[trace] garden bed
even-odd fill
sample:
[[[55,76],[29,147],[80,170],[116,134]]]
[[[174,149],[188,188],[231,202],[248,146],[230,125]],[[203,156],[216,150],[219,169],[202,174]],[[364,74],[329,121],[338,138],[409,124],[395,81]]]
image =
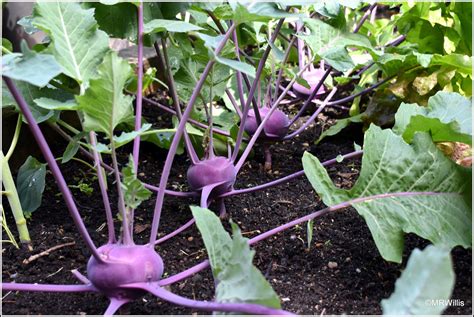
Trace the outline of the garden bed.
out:
[[[429,243],[413,235],[408,235],[404,255],[404,262],[400,265],[383,260],[376,247],[366,224],[353,208],[348,208],[315,220],[314,236],[310,250],[307,249],[306,226],[297,226],[255,246],[256,254],[254,262],[280,296],[283,308],[298,314],[381,314],[380,301],[390,295],[411,251],[415,248],[423,248]],[[34,254],[58,245],[74,241],[76,245],[63,248],[26,265],[21,262],[32,254],[4,244],[3,257],[3,280],[27,283],[78,284],[78,280],[69,272],[75,268],[84,273],[89,254],[72,222],[52,176],[48,174],[43,204],[35,213],[29,225],[34,242]],[[244,236],[249,237],[324,207],[303,175],[290,183],[257,192],[227,199],[227,210],[231,218],[240,226]],[[354,142],[361,143],[362,133],[359,126],[349,127],[335,137],[327,138],[318,146],[312,144],[319,135],[322,127],[328,127],[340,113],[329,108],[317,123],[299,137],[291,141],[291,146],[273,145],[274,164],[272,173],[263,172],[263,153],[257,152],[252,160],[246,163],[235,187],[244,188],[264,183],[302,169],[301,158],[304,151],[309,151],[323,161],[352,151]],[[108,305],[107,299],[99,294],[69,294],[13,292],[4,295],[3,314],[102,314]],[[90,179],[94,172],[76,161],[61,166],[69,185],[76,185],[79,179],[89,179],[94,190],[90,197],[76,189],[72,189],[84,220],[94,241],[106,241],[105,219],[97,182]],[[156,248],[165,262],[165,274],[172,275],[192,266],[207,258],[198,229],[194,226]],[[472,292],[471,250],[457,248],[452,251],[456,278],[456,283],[452,298],[464,301],[464,307],[449,307],[444,314],[471,314]],[[188,205],[197,203],[194,199],[166,197],[159,236],[172,231],[190,219],[191,215]],[[172,291],[190,298],[211,300],[214,295],[212,272],[208,269],[170,287]],[[189,314],[201,312],[169,304],[148,295],[123,307],[119,312],[123,314]],[[166,152],[153,146],[143,146],[140,178],[151,184],[157,184]],[[350,159],[327,168],[334,182],[344,188],[350,188],[359,175],[360,159]],[[137,243],[147,243],[154,201],[150,199],[137,210],[135,229],[142,232],[135,234]],[[176,159],[169,185],[185,184],[185,174],[188,163],[183,155]],[[150,120],[162,114],[147,107],[144,115]],[[120,155],[123,162],[130,149],[124,149]],[[65,144],[57,144],[58,149],[64,148]],[[186,191],[186,187],[173,189]],[[117,200],[112,196],[111,203]]]

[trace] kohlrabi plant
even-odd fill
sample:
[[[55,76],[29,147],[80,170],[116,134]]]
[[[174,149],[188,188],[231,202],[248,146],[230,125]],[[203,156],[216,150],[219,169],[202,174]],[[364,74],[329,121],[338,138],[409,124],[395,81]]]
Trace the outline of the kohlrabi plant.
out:
[[[294,226],[309,223],[308,235],[312,235],[312,223],[319,217],[353,207],[366,221],[381,256],[388,261],[401,263],[405,233],[413,233],[433,243],[422,252],[431,261],[420,269],[420,251],[414,251],[406,270],[415,273],[423,269],[429,274],[438,269],[452,274],[448,250],[456,246],[471,247],[471,170],[457,164],[437,148],[438,142],[460,142],[471,145],[471,101],[461,94],[464,80],[455,74],[456,90],[433,93],[424,106],[402,103],[395,115],[393,128],[384,129],[372,123],[365,132],[363,148],[323,162],[308,152],[303,155],[301,171],[249,188],[234,188],[240,172],[254,150],[261,145],[267,170],[272,169],[271,144],[291,146],[287,140],[300,136],[327,107],[343,107],[350,116],[331,128],[334,135],[360,115],[361,100],[375,90],[391,89],[404,74],[441,65],[448,67],[455,62],[440,53],[429,53],[426,42],[410,54],[415,36],[407,27],[430,14],[404,3],[402,17],[391,21],[376,22],[377,3],[349,8],[339,3],[274,3],[250,1],[231,1],[224,3],[161,4],[138,1],[118,4],[108,3],[37,2],[28,20],[32,28],[42,31],[48,36],[31,50],[24,45],[22,53],[9,53],[2,58],[2,76],[7,90],[3,102],[19,111],[29,127],[57,184],[77,229],[91,254],[84,273],[72,272],[82,284],[65,285],[53,284],[2,283],[3,291],[76,292],[94,292],[107,297],[111,302],[104,314],[112,315],[124,304],[150,294],[174,304],[211,312],[258,314],[292,314],[282,308],[278,296],[264,276],[252,263],[254,252],[249,247]],[[286,183],[303,175],[307,177],[315,192],[327,207],[246,239],[231,220],[232,237],[223,227],[221,220],[227,214],[225,198],[261,190]],[[93,242],[59,166],[39,126],[44,121],[70,143],[61,158],[64,164],[79,152],[93,164],[102,197],[108,235],[105,242]],[[195,224],[200,231],[209,259],[174,275],[163,277],[166,265],[160,255],[160,245]],[[215,281],[216,297],[211,301],[189,299],[169,291],[166,286],[183,280],[210,266]],[[159,238],[160,222],[166,196],[195,198],[199,206],[191,206],[192,216],[188,222]],[[141,140],[168,149],[157,186],[139,180]],[[159,61],[161,82],[167,104],[144,96],[144,81],[157,72],[144,73],[144,48],[153,46]],[[325,167],[362,156],[361,174],[351,189],[342,189],[334,185]],[[148,243],[141,245],[135,243],[133,229],[135,209],[156,193]],[[175,157],[186,152],[189,163],[186,176],[188,191],[170,190],[169,181]],[[392,297],[381,304],[386,313],[434,312],[398,307],[409,290],[404,272]],[[142,114],[144,104],[156,106],[173,115],[172,127],[157,128],[145,121]],[[137,56],[136,68],[108,47],[112,37],[136,42]],[[121,227],[115,228],[110,191],[117,194],[117,206]],[[60,114],[67,111],[78,115],[80,129],[63,120]],[[118,149],[130,143],[131,151],[127,162],[119,162]],[[447,4],[441,10],[444,15],[461,13]],[[472,55],[472,46],[464,43],[459,53]],[[408,296],[414,308],[423,299]],[[219,206],[218,215],[209,209],[213,201]],[[289,112],[288,104],[298,105],[296,114]],[[111,19],[123,19],[123,25],[111,23]],[[438,298],[450,297],[451,288]],[[462,66],[463,76],[473,76]],[[2,168],[9,160],[2,155]],[[111,7],[117,16],[107,16]],[[11,201],[13,215],[19,212]],[[12,182],[6,178],[2,181],[7,186]],[[249,25],[254,31],[249,37]]]

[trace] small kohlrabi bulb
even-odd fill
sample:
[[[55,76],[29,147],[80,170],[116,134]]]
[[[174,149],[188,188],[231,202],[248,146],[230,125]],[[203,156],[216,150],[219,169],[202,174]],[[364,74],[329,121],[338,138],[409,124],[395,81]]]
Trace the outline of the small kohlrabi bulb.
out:
[[[265,124],[264,129],[265,135],[270,138],[278,139],[283,138],[287,134],[290,122],[288,116],[280,110],[276,109]],[[257,121],[254,110],[250,108],[245,124],[245,130],[249,135],[253,135],[256,131],[258,127]],[[268,107],[263,107],[259,109],[260,116],[262,120],[266,117],[271,108]]]
[[[314,90],[321,79],[325,75],[325,71],[319,68],[317,68],[310,70],[306,71],[300,76],[306,80],[310,87],[310,89],[298,83],[294,83],[293,88],[296,93],[307,96],[311,94]],[[325,93],[326,91],[324,84],[318,89],[318,91],[315,96],[315,97]]]
[[[222,183],[214,188],[213,193],[220,194],[232,190],[234,184],[236,179],[236,171],[233,163],[228,158],[220,156],[212,157],[199,162],[188,169],[187,174],[187,180],[190,187],[193,191],[201,191],[203,187],[215,184]]]

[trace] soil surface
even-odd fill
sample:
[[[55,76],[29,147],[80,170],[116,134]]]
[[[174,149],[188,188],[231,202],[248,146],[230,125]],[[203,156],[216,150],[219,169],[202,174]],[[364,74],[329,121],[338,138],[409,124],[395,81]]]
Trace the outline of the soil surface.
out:
[[[407,235],[403,264],[389,263],[381,258],[366,224],[353,208],[347,209],[314,220],[314,235],[310,249],[307,248],[306,225],[294,227],[255,246],[256,254],[254,262],[266,277],[281,298],[283,308],[298,314],[382,314],[380,301],[390,296],[413,248],[424,248],[429,242],[412,235]],[[33,215],[28,225],[34,242],[34,254],[58,245],[74,241],[75,245],[61,248],[28,264],[22,263],[32,254],[3,243],[3,281],[25,283],[80,284],[70,271],[76,269],[85,274],[85,267],[90,255],[73,224],[52,175],[48,174],[42,206]],[[257,149],[254,156],[244,166],[237,179],[236,188],[250,187],[302,170],[301,158],[304,151],[309,151],[323,161],[354,150],[354,142],[362,144],[362,134],[360,126],[349,127],[335,137],[327,138],[317,146],[313,144],[321,132],[333,123],[337,117],[346,115],[339,110],[327,109],[317,122],[294,140],[272,145],[273,169],[271,173],[263,171],[263,151]],[[230,216],[241,228],[247,238],[324,207],[304,176],[289,183],[269,189],[226,199],[227,210]],[[79,314],[103,314],[109,302],[103,295],[91,293],[70,294],[10,292],[3,294],[3,314],[56,314],[60,315]],[[91,170],[81,163],[72,161],[61,166],[68,183],[73,186],[82,182],[93,189],[92,193],[81,192],[77,187],[71,188],[87,228],[96,244],[106,243],[105,218],[97,182]],[[206,254],[198,229],[192,228],[155,248],[164,259],[166,276],[173,275],[206,259]],[[471,272],[471,250],[456,248],[452,252],[456,274],[456,284],[452,298],[464,301],[464,307],[448,307],[446,314],[471,314],[472,301]],[[160,227],[160,237],[191,219],[190,204],[197,204],[196,200],[166,196]],[[172,286],[171,290],[183,296],[203,300],[212,300],[214,292],[214,284],[210,270],[208,269]],[[192,314],[201,312],[169,304],[148,295],[123,307],[119,314]],[[154,146],[144,144],[141,153],[140,178],[151,184],[158,184],[166,152]],[[344,188],[350,188],[358,177],[361,159],[350,159],[327,168],[335,184]],[[147,243],[155,198],[151,198],[136,211],[135,238],[137,243]],[[187,190],[185,175],[189,162],[184,155],[176,158],[168,187],[177,190]],[[169,117],[147,105],[144,116],[151,122],[169,121]],[[125,164],[130,147],[121,150],[120,161]],[[55,147],[58,156],[66,144],[59,143]],[[10,226],[14,232],[13,220],[8,218]],[[113,193],[111,201],[117,201]]]

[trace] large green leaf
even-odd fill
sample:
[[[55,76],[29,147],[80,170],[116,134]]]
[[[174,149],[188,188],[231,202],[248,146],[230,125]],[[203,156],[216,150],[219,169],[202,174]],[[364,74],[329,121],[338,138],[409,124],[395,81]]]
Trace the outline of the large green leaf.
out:
[[[454,286],[455,276],[452,265],[449,249],[430,245],[422,251],[415,249],[411,254],[406,267],[399,279],[396,281],[394,293],[387,299],[381,300],[384,315],[440,315],[447,307]]]
[[[217,216],[211,211],[207,209],[193,206],[191,209],[197,225],[205,244],[209,257],[214,278],[217,284],[216,293],[217,302],[239,302],[254,303],[276,308],[280,308],[280,302],[277,295],[261,273],[252,263],[255,251],[251,250],[248,244],[248,239],[243,237],[237,225],[232,223],[233,238],[226,232]]]
[[[343,31],[332,26],[318,19],[304,19],[305,25],[307,25],[310,30],[310,35],[297,35],[309,45],[313,52],[325,60],[336,69],[340,71],[346,71],[355,66],[350,56],[347,51],[346,47],[357,47],[366,49],[372,52],[375,52],[368,38],[362,35]]]
[[[434,141],[439,142],[450,141],[454,141],[472,144],[472,105],[470,100],[457,93],[439,92],[429,99],[427,107],[422,107],[415,104],[408,104],[402,103],[396,115],[396,124],[393,130],[402,135],[405,140],[410,143],[416,132],[422,131],[429,132]]]
[[[26,213],[33,213],[41,204],[42,196],[45,186],[46,164],[42,164],[33,157],[29,156],[25,162],[20,168],[17,177],[17,189],[23,211]]]
[[[39,87],[43,87],[47,85],[49,81],[58,75],[62,72],[60,65],[57,62],[53,55],[45,54],[39,54],[29,49],[25,41],[22,41],[21,45],[23,54],[13,53],[2,56],[2,75],[10,78],[16,80],[24,81],[31,84]]]
[[[377,247],[383,258],[390,261],[401,262],[404,242],[404,233],[414,233],[430,241],[434,244],[452,247],[459,245],[466,247],[471,246],[471,222],[470,189],[471,170],[457,165],[439,151],[427,133],[416,134],[411,145],[407,144],[404,140],[389,129],[383,130],[373,124],[365,134],[364,153],[360,175],[354,186],[349,190],[339,189],[334,185],[325,169],[317,158],[308,153],[303,156],[303,164],[305,173],[315,190],[326,205],[333,205],[354,199],[381,194],[390,194],[409,192],[409,196],[391,196],[352,204],[359,214],[364,218],[371,232]],[[428,191],[433,195],[425,195]]]
[[[50,37],[52,41],[52,52],[63,69],[65,74],[75,79],[85,87],[89,79],[95,74],[97,67],[102,60],[104,55],[109,48],[108,43],[108,37],[106,33],[97,29],[97,24],[94,18],[94,9],[84,10],[78,3],[70,2],[57,2],[37,2],[34,8],[34,25],[46,32]]]
[[[132,114],[132,105],[133,97],[124,95],[123,90],[127,81],[133,74],[132,70],[128,63],[114,52],[109,52],[105,57],[103,63],[99,66],[98,71],[99,77],[90,80],[90,86],[82,96],[77,96],[76,100],[84,114],[84,129],[88,131],[94,130],[103,132],[112,138],[112,131],[118,124],[127,120]]]

